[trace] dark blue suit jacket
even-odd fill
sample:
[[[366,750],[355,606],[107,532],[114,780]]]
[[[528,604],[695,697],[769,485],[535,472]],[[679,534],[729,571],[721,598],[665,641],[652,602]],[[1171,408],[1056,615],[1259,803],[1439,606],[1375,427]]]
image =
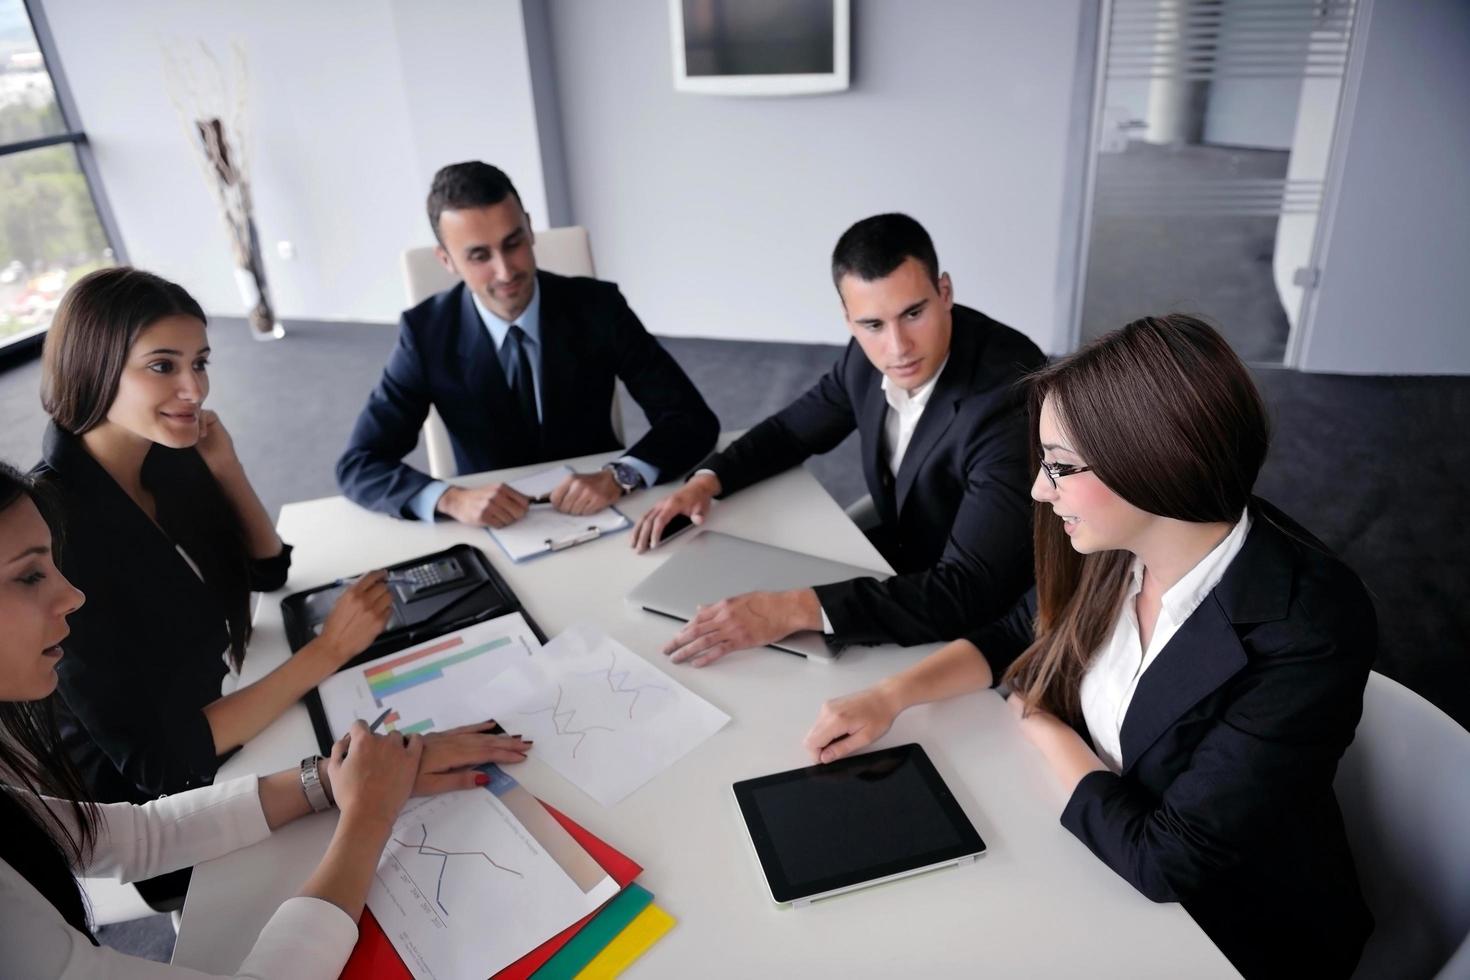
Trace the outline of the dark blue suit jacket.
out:
[[[1251,503],[1253,524],[1243,547],[1212,592],[1174,635],[1139,681],[1121,729],[1122,773],[1094,772],[1080,780],[1060,821],[1113,870],[1153,901],[1179,901],[1245,977],[1348,977],[1373,926],[1363,899],[1332,784],[1338,762],[1353,737],[1378,641],[1372,602],[1357,576],[1305,530],[1259,498]],[[1034,588],[1006,617],[970,636],[998,676],[1032,643],[1036,601]]]
[[[1030,454],[1020,379],[1046,362],[1040,350],[1024,335],[970,308],[954,306],[950,357],[916,426],[896,477],[889,472],[883,427],[888,407],[880,373],[853,340],[832,370],[802,397],[702,464],[717,473],[725,496],[836,447],[856,428],[860,436],[864,475],[883,526],[875,541],[899,574],[882,582],[870,577],[815,588],[840,643],[894,642],[906,645],[952,638],[1003,613],[1032,582],[1029,487],[1037,466]]]
[[[660,470],[660,482],[680,476],[713,447],[720,423],[681,368],[641,324],[615,285],[588,278],[569,278],[539,270],[542,421],[538,435],[506,421],[516,416],[504,372],[468,289],[461,283],[402,313],[397,342],[382,376],[357,421],[335,472],[343,492],[362,507],[411,518],[407,504],[432,478],[402,462],[416,444],[431,403],[447,426],[459,473],[471,473],[620,449],[609,416],[615,381],[620,378],[649,419],[651,430],[627,452]]]

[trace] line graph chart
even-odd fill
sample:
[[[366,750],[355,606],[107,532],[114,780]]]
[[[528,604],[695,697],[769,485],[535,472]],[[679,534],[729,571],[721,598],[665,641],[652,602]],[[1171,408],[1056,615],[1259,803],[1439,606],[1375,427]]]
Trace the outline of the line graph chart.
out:
[[[445,872],[452,857],[463,857],[470,858],[478,856],[500,871],[513,875],[518,878],[525,878],[521,872],[498,863],[482,850],[462,851],[445,850],[428,843],[429,833],[427,825],[420,823],[422,838],[417,844],[394,837],[392,841],[400,846],[413,849],[417,854],[439,859],[440,863],[435,882],[435,904],[446,917],[450,914],[442,900],[442,895]]]
[[[726,724],[727,716],[652,663],[593,627],[578,625],[567,629],[530,657],[501,674],[482,690],[483,703],[498,717],[517,716],[519,726],[537,744],[536,756],[604,805],[613,805]]]
[[[633,675],[633,670],[629,668],[618,669],[618,657],[615,650],[609,650],[609,663],[605,670],[601,669],[593,671],[581,672],[576,676],[603,676],[611,692],[619,694],[632,694],[632,700],[628,702],[627,717],[631,720],[634,716],[634,710],[644,691],[661,691],[666,692],[670,689],[665,684],[648,682],[639,684],[631,684],[630,679]]]
[[[565,699],[564,687],[558,683],[555,703],[549,706],[519,713],[528,717],[550,713],[555,733],[561,736],[570,736],[576,740],[571,749],[571,754],[574,759],[589,734],[594,731],[612,732],[616,729],[602,725],[587,725],[581,728],[572,727],[578,709],[563,709],[562,705]]]

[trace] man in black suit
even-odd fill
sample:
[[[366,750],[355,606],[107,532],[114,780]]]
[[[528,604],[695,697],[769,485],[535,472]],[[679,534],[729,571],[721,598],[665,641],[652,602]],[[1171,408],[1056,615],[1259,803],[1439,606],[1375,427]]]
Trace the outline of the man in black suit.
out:
[[[358,419],[335,472],[344,494],[366,508],[429,521],[442,514],[466,524],[502,527],[525,515],[530,499],[505,483],[470,489],[435,480],[404,463],[432,404],[448,428],[459,472],[469,473],[621,449],[610,421],[615,381],[620,378],[648,417],[652,429],[622,457],[597,471],[569,476],[551,494],[551,503],[567,514],[597,512],[625,494],[684,473],[714,446],[719,422],[681,368],[645,329],[614,285],[587,278],[570,278],[536,270],[530,221],[509,178],[495,166],[472,162],[446,166],[436,174],[427,202],[440,262],[464,281],[403,313],[397,342],[380,381]]]
[[[954,304],[950,277],[941,273],[929,234],[908,215],[882,214],[860,221],[842,234],[833,253],[832,272],[853,340],[832,370],[799,399],[708,460],[685,485],[642,517],[635,531],[633,546],[642,550],[657,542],[668,520],[681,513],[701,523],[712,499],[730,494],[837,446],[855,427],[859,431],[865,478],[881,523],[868,534],[898,574],[885,581],[866,578],[786,592],[758,592],[732,597],[702,609],[664,649],[675,660],[703,666],[733,650],[761,646],[800,630],[822,630],[843,643],[893,642],[905,645],[952,638],[1002,613],[1032,583],[1029,486],[1034,473],[1018,379],[1045,363],[1041,351],[1023,335],[973,310]]]

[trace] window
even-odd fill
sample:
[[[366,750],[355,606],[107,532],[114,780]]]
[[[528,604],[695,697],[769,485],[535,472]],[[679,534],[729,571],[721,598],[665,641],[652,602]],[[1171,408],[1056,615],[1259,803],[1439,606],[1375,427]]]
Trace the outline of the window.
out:
[[[0,0],[0,349],[40,336],[47,328],[66,288],[85,273],[117,261],[116,236],[110,234],[84,134],[78,129],[53,57],[49,57],[49,37],[38,9],[34,20],[23,0]]]

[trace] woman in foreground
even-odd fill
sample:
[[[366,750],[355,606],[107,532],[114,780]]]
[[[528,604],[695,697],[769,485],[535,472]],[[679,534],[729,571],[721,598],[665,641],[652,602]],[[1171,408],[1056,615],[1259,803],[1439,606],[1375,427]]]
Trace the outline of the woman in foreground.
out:
[[[52,709],[68,618],[86,599],[58,570],[53,559],[53,537],[31,482],[0,462],[0,951],[0,974],[31,978],[198,977],[194,971],[132,958],[95,944],[75,873],[132,880],[188,866],[252,844],[324,803],[341,811],[328,850],[297,896],[280,905],[235,976],[313,978],[337,977],[357,939],[357,923],[380,856],[400,808],[411,794],[431,794],[484,785],[488,778],[471,767],[485,763],[522,761],[530,744],[514,738],[484,734],[490,723],[431,736],[372,735],[361,720],[333,749],[330,760],[317,760],[323,794],[314,805],[300,770],[236,779],[143,804],[94,804],[58,743]]]
[[[1008,615],[868,690],[826,703],[804,744],[820,763],[848,755],[883,735],[904,708],[1003,683],[1018,724],[1069,796],[1060,821],[1106,864],[1151,900],[1179,902],[1245,976],[1350,976],[1373,924],[1358,883],[1332,784],[1338,761],[1353,736],[1376,647],[1376,622],[1369,596],[1355,574],[1288,516],[1250,493],[1269,445],[1267,414],[1246,368],[1212,327],[1186,315],[1138,320],[1032,376],[1030,402],[1039,471],[1033,486],[1037,585]]]

